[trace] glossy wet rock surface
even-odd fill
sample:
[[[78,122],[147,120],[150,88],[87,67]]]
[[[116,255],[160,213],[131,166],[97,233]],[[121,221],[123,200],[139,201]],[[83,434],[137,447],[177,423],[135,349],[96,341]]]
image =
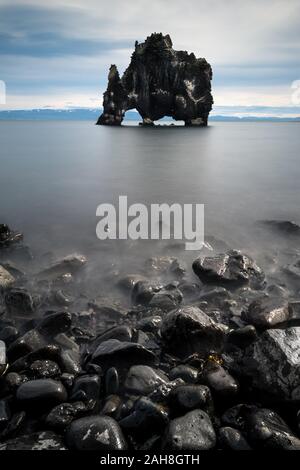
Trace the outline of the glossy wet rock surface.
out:
[[[141,264],[141,271],[134,274],[116,271],[109,278],[111,296],[99,291],[97,281],[97,296],[91,296],[89,289],[90,260],[82,254],[61,256],[37,268],[40,261],[27,258],[18,264],[15,250],[22,252],[22,235],[0,224],[0,450],[43,450],[60,449],[108,451],[119,450],[175,451],[276,449],[299,450],[300,446],[300,321],[300,302],[296,271],[299,255],[297,251],[286,263],[275,268],[272,263],[268,273],[247,254],[234,250],[224,253],[207,251],[188,266],[173,256],[154,256]],[[292,226],[284,224],[279,231],[287,230],[295,235],[297,230]],[[61,305],[62,295],[70,300]],[[277,230],[277,225],[272,223],[267,226]]]

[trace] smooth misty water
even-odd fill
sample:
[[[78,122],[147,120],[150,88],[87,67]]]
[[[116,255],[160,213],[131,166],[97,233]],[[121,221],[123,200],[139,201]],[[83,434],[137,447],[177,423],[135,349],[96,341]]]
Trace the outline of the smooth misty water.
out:
[[[294,123],[213,123],[206,129],[175,127],[144,128],[129,126],[118,128],[99,127],[87,122],[24,122],[0,122],[0,221],[24,232],[26,242],[37,254],[51,250],[56,254],[65,254],[76,250],[100,261],[99,270],[105,269],[100,260],[109,257],[129,272],[139,261],[140,257],[171,251],[169,242],[102,242],[96,239],[96,207],[103,202],[116,202],[119,195],[128,195],[128,203],[205,203],[205,233],[226,241],[230,246],[241,249],[260,258],[264,254],[285,248],[285,239],[274,237],[255,223],[261,219],[288,219],[300,222],[299,207],[300,198],[299,125]],[[185,250],[174,247],[171,253],[185,259]]]

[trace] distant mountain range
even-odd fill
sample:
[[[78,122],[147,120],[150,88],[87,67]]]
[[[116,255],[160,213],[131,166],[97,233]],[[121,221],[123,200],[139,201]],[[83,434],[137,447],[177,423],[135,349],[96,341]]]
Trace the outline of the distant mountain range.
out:
[[[96,121],[102,110],[95,108],[83,108],[59,109],[41,108],[43,109],[21,110],[4,110],[0,111],[0,120],[43,120],[43,121],[47,120],[54,121],[58,120],[69,121],[79,120],[92,121]],[[300,122],[300,115],[296,117],[284,116],[286,117],[270,116],[261,116],[245,115],[241,116],[227,115],[211,115],[209,119],[211,121],[216,121],[239,122],[243,121],[250,122],[262,121],[266,122]],[[133,111],[127,111],[125,121],[140,121],[141,119],[137,112]],[[170,121],[170,118],[165,118],[161,121]]]

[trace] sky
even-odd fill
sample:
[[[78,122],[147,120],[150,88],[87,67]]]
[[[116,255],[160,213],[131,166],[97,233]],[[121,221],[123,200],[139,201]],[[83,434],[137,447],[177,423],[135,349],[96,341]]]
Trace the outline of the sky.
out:
[[[214,112],[223,114],[300,115],[300,0],[91,0],[0,0],[0,90],[6,85],[6,103],[0,102],[0,110],[11,109],[94,107],[102,107],[102,95],[106,87],[107,75],[110,64],[116,63],[121,73],[129,63],[135,40],[142,41],[153,32],[162,32],[171,36],[174,48],[193,52],[199,57],[205,57],[213,69],[212,89],[215,103]]]

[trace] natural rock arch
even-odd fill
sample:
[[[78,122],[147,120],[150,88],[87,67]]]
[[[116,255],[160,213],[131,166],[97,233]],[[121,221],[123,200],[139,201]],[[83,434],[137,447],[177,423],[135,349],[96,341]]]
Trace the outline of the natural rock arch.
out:
[[[142,117],[144,125],[153,125],[153,122],[167,116],[171,117],[175,120],[185,121],[185,125],[207,126],[208,114],[212,110],[213,99],[211,93],[212,68],[204,58],[196,58],[194,54],[183,51],[175,51],[172,47],[172,42],[169,35],[164,36],[160,33],[154,33],[141,44],[135,43],[135,49],[132,55],[130,64],[121,78],[116,65],[111,65],[109,72],[107,89],[104,94],[103,111],[96,124],[117,126],[122,124],[126,110],[136,109]]]

